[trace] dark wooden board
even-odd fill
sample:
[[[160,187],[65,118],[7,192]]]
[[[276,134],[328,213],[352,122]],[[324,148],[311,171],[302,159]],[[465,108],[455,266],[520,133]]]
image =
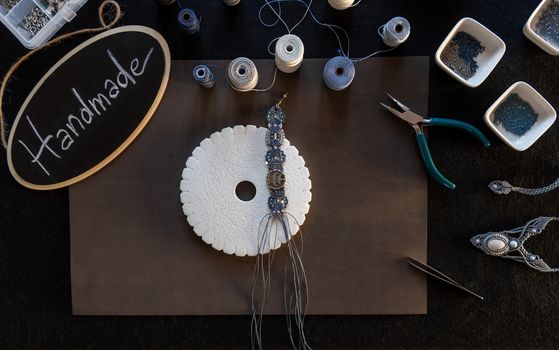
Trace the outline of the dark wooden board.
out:
[[[12,174],[16,180],[26,187],[43,190],[63,187],[76,182],[94,173],[107,164],[126,148],[141,131],[154,113],[166,89],[170,67],[170,58],[168,46],[160,34],[150,28],[138,26],[126,26],[104,32],[86,41],[66,55],[46,73],[32,91],[21,108],[11,130],[8,147],[8,163]]]
[[[425,277],[407,266],[406,256],[425,260],[427,231],[427,188],[425,170],[419,156],[413,132],[409,126],[380,107],[378,103],[389,91],[399,96],[418,113],[426,113],[428,88],[428,59],[424,57],[372,59],[359,65],[357,78],[351,88],[342,92],[330,91],[320,83],[324,59],[306,59],[299,73],[279,74],[276,86],[268,93],[238,93],[228,87],[224,74],[227,61],[211,61],[218,80],[215,88],[207,90],[195,85],[191,76],[194,61],[174,61],[168,90],[152,122],[126,154],[92,177],[70,187],[71,255],[73,312],[80,315],[250,314],[250,287],[254,258],[240,258],[216,251],[194,234],[181,210],[179,183],[186,160],[200,141],[224,127],[239,124],[263,125],[265,110],[287,90],[290,96],[281,104],[287,114],[286,135],[305,159],[313,186],[309,213],[302,229],[305,240],[304,256],[310,291],[309,314],[422,314],[427,310]],[[270,298],[266,313],[282,314],[283,247],[277,253]],[[272,76],[273,60],[257,61],[263,86]]]

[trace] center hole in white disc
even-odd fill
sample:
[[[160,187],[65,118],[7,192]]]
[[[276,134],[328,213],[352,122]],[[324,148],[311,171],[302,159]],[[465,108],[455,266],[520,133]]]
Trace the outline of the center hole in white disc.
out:
[[[205,73],[204,69],[198,69],[197,71],[197,75],[200,77],[204,77]]]
[[[238,74],[242,76],[244,76],[246,73],[246,67],[242,66],[241,65],[238,69]]]
[[[343,75],[344,73],[344,68],[342,67],[338,67],[336,70],[336,74],[339,76]]]
[[[255,197],[256,193],[256,188],[254,184],[252,182],[248,181],[241,181],[236,187],[235,192],[238,198],[243,201],[250,201]]]
[[[286,46],[286,51],[289,53],[293,52],[294,48],[291,44],[290,44]]]

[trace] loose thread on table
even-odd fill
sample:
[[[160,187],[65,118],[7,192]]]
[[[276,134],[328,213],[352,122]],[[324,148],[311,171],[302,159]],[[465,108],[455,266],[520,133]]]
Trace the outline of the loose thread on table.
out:
[[[8,146],[7,137],[8,126],[5,120],[3,110],[3,102],[5,91],[10,79],[18,68],[26,61],[36,53],[44,49],[52,46],[64,40],[80,34],[89,33],[96,33],[104,31],[113,27],[119,22],[123,15],[121,8],[117,1],[113,0],[104,0],[98,8],[98,19],[101,26],[94,28],[87,28],[61,35],[49,41],[43,45],[30,51],[15,62],[3,78],[0,88],[0,133],[2,144],[6,150]],[[113,19],[108,23],[105,19],[106,15],[111,15],[111,11],[107,9],[107,5],[113,8],[114,14],[112,14]]]
[[[323,73],[323,78],[327,86],[332,89],[338,91],[347,88],[351,83],[356,74],[354,64],[361,62],[378,54],[393,50],[407,40],[411,32],[411,27],[408,21],[402,17],[395,17],[382,26],[377,30],[384,44],[389,47],[386,49],[378,50],[366,56],[359,58],[350,58],[350,38],[346,31],[341,27],[321,22],[311,10],[312,0],[308,2],[301,0],[264,0],[267,2],[259,9],[259,20],[261,24],[267,27],[273,27],[279,23],[283,23],[289,34],[302,23],[307,16],[310,16],[317,25],[328,27],[333,33],[338,41],[340,56],[347,59],[335,57],[326,64]],[[282,11],[281,2],[293,2],[305,5],[305,11],[302,17],[290,28],[281,16]],[[281,38],[275,38],[269,43],[268,48],[269,53],[276,56],[276,64],[280,70],[284,70],[281,60],[277,59],[278,43]],[[263,12],[266,8],[271,9],[276,19],[270,23],[266,22],[263,18]],[[344,35],[347,42],[347,46],[345,51],[338,30]],[[276,41],[276,49],[273,53],[270,47]],[[277,9],[271,5],[277,4]]]

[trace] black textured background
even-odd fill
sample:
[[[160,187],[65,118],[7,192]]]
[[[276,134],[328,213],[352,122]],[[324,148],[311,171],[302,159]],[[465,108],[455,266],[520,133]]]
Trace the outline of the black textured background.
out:
[[[555,207],[559,191],[533,198],[513,194],[505,197],[492,194],[486,187],[489,181],[502,178],[527,187],[550,183],[559,175],[559,166],[556,161],[559,132],[555,125],[530,149],[521,153],[508,148],[485,127],[482,121],[483,113],[508,86],[520,79],[530,83],[555,106],[559,106],[557,61],[522,36],[522,27],[539,0],[465,0],[459,1],[365,0],[353,10],[337,12],[328,7],[325,0],[314,0],[313,9],[319,18],[347,27],[352,38],[352,55],[361,56],[380,46],[376,30],[392,16],[406,16],[412,24],[412,35],[408,42],[388,55],[429,55],[431,60],[429,112],[433,116],[451,116],[471,122],[490,135],[493,145],[488,151],[461,131],[434,128],[430,134],[430,147],[440,170],[459,185],[453,193],[429,182],[429,262],[486,297],[484,302],[433,281],[429,281],[429,316],[309,317],[306,326],[309,341],[316,348],[559,348],[559,275],[538,273],[514,262],[488,257],[472,248],[467,240],[474,234],[518,226],[537,216],[558,214]],[[72,317],[71,310],[67,190],[39,192],[24,189],[12,179],[5,163],[0,168],[0,348],[133,348],[247,348],[250,342],[248,317]],[[183,41],[178,34],[175,19],[176,7],[162,8],[152,0],[120,0],[126,13],[122,24],[145,24],[163,32],[176,59],[227,59],[241,56],[269,58],[266,49],[269,39],[284,33],[279,29],[262,28],[257,21],[257,9],[264,1],[246,0],[237,8],[226,8],[217,0],[182,1],[203,16],[202,34],[194,41]],[[433,57],[437,47],[457,21],[467,15],[479,20],[507,42],[507,53],[490,77],[479,88],[471,89],[456,82],[434,64]],[[45,71],[83,38],[69,40],[34,57],[17,72],[7,92],[5,111],[9,117],[15,115],[24,98]],[[304,39],[306,57],[327,57],[337,54],[332,33],[307,21],[295,33]],[[5,72],[14,61],[26,51],[3,26],[0,30],[0,71]],[[559,264],[558,228],[555,223],[541,238],[529,244],[550,263]],[[288,346],[283,317],[271,317],[263,324],[266,344],[282,348]],[[100,1],[90,0],[63,32],[96,24],[96,8]],[[294,7],[284,12],[291,23],[302,11]],[[393,92],[404,100],[406,92]]]

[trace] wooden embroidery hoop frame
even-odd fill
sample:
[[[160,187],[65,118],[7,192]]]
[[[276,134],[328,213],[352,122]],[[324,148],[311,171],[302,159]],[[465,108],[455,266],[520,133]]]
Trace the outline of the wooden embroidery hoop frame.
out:
[[[32,90],[24,102],[18,113],[11,129],[8,141],[7,156],[9,170],[14,178],[22,185],[28,188],[38,190],[51,190],[65,187],[78,182],[94,174],[108,164],[127,148],[141,132],[147,124],[155,112],[164,95],[169,80],[171,61],[169,47],[162,35],[153,29],[144,26],[134,25],[130,25],[112,29],[97,35],[85,41],[69,52],[52,67],[41,79]],[[74,177],[64,181],[47,185],[38,185],[27,181],[20,176],[15,169],[12,159],[12,150],[14,134],[21,119],[23,112],[35,94],[47,79],[63,64],[78,52],[91,44],[104,38],[121,32],[140,32],[151,36],[158,41],[164,54],[165,66],[160,87],[154,100],[148,111],[142,120],[130,135],[126,139],[123,143],[104,159],[93,167],[82,173]]]

